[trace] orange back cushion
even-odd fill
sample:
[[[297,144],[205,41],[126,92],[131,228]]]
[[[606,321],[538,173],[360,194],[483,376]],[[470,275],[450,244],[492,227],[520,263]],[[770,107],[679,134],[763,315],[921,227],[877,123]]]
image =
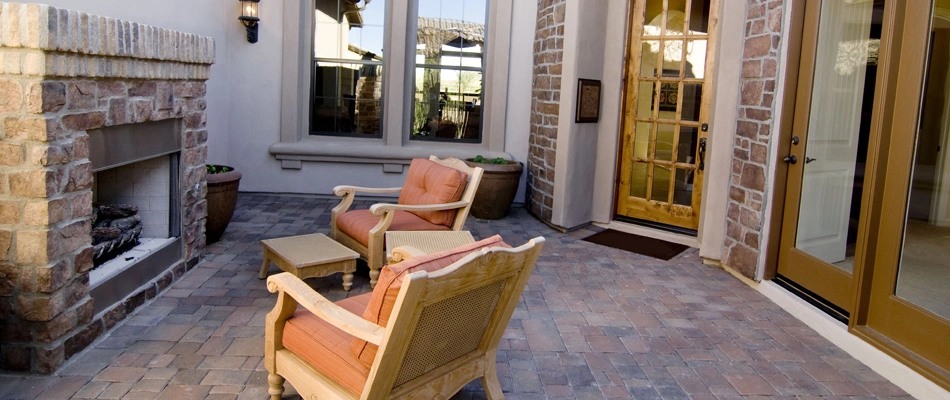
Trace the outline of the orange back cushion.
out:
[[[415,257],[393,265],[384,266],[379,277],[368,304],[362,316],[367,320],[382,326],[386,326],[391,315],[397,297],[402,285],[402,279],[407,275],[417,271],[433,272],[448,266],[474,251],[489,247],[501,247],[510,248],[498,234],[492,237],[441,252]],[[366,342],[360,339],[354,339],[351,346],[351,351],[367,366],[371,365],[377,351],[377,346]]]
[[[426,205],[451,203],[459,200],[465,188],[468,175],[464,172],[437,163],[427,159],[413,159],[410,165],[405,184],[402,189],[397,204],[410,205]],[[418,216],[434,224],[452,227],[457,210],[443,210],[438,211],[412,212]]]

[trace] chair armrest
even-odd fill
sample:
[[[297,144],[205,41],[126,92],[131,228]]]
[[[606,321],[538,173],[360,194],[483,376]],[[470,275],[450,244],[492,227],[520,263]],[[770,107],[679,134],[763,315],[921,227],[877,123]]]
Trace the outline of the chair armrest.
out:
[[[370,207],[370,210],[373,215],[380,216],[388,212],[396,210],[411,211],[436,211],[456,209],[464,207],[470,204],[468,201],[457,201],[456,202],[440,204],[420,205],[404,205],[400,204],[378,203]]]
[[[410,246],[400,246],[392,250],[392,262],[399,262],[415,257],[421,256],[427,254],[422,251],[414,247]]]
[[[286,272],[268,277],[267,288],[272,293],[281,292],[290,296],[299,304],[318,317],[349,334],[377,345],[381,343],[385,328],[364,319],[333,303],[315,291],[301,280]]]
[[[336,217],[346,212],[350,207],[355,199],[356,192],[361,192],[379,194],[392,193],[396,193],[400,191],[402,187],[394,188],[368,188],[344,185],[339,185],[333,188],[333,194],[342,198],[341,202],[331,210],[331,229],[336,230]]]
[[[380,194],[395,193],[401,191],[402,187],[388,188],[370,188],[353,186],[345,185],[339,185],[334,187],[332,191],[334,195],[341,197],[347,194],[352,193],[360,192],[376,194]]]

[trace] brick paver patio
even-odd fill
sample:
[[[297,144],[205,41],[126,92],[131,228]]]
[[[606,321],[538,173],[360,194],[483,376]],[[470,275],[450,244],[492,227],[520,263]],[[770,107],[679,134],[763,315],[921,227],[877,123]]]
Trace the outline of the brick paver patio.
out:
[[[694,248],[667,262],[581,241],[599,227],[563,234],[534,219],[522,208],[514,208],[507,219],[492,221],[469,218],[467,227],[478,239],[499,233],[512,245],[542,234],[548,242],[499,348],[498,373],[508,399],[609,398],[665,399],[802,398],[905,398],[909,396],[725,271],[702,264]],[[311,196],[241,194],[238,210],[223,240],[207,248],[205,260],[149,304],[142,307],[51,376],[0,375],[0,399],[100,398],[105,399],[267,399],[266,373],[262,362],[264,317],[275,301],[257,275],[261,261],[261,239],[328,231],[330,212],[337,200]],[[343,292],[340,275],[307,280],[310,285],[333,300],[370,291],[365,265],[358,270],[351,293]],[[457,398],[485,398],[477,381],[466,386]],[[289,384],[284,398],[297,398]]]

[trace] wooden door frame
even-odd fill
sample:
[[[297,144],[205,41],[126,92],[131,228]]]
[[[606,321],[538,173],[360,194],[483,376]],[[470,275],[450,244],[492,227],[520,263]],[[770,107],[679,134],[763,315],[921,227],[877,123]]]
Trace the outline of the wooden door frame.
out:
[[[769,231],[764,242],[765,248],[764,280],[771,280],[777,275],[780,243],[783,229],[783,218],[789,168],[781,159],[790,152],[797,95],[788,97],[787,92],[782,101],[779,135],[774,139],[778,141],[776,151],[772,156],[770,162],[775,165],[774,182],[771,195],[772,204],[768,218],[776,222]],[[790,22],[788,26],[788,44],[784,72],[784,84],[785,88],[798,87],[799,79],[799,68],[788,67],[800,65],[802,53],[802,47],[805,17],[805,1],[792,1],[788,10],[790,14]]]

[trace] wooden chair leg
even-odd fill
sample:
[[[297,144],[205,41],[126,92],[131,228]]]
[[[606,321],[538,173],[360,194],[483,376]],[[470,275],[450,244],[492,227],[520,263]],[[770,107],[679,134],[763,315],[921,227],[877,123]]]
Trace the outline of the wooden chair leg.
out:
[[[370,284],[371,288],[374,288],[377,282],[381,269],[383,265],[383,258],[385,258],[385,253],[380,252],[372,253],[367,258],[367,265],[369,268],[369,272]],[[383,254],[376,254],[381,253]]]
[[[284,378],[274,373],[269,373],[268,378],[269,388],[268,392],[271,396],[271,400],[280,400],[284,391]]]
[[[491,364],[487,369],[484,376],[481,377],[481,382],[485,391],[486,397],[490,400],[502,400],[505,398],[498,379],[494,361]]]

